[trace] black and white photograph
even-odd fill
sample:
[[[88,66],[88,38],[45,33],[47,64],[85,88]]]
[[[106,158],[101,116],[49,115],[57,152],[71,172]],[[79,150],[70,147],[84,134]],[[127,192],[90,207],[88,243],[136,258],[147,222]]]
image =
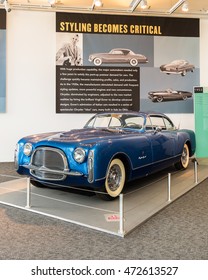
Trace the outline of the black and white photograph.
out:
[[[64,33],[58,33],[56,38],[57,42],[56,63],[56,65],[63,66],[82,66],[83,64],[83,50],[82,35],[80,34],[72,33],[74,34]]]

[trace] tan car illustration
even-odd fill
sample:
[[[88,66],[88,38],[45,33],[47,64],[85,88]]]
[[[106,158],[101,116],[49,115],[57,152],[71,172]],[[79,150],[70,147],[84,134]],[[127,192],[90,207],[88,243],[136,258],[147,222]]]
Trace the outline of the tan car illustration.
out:
[[[193,72],[195,68],[195,66],[187,61],[182,59],[178,60],[175,60],[170,63],[166,64],[160,66],[160,70],[165,73],[168,74],[182,74],[180,75],[185,76],[187,72]]]
[[[148,93],[148,95],[149,99],[153,102],[171,101],[182,100],[187,100],[187,99],[192,97],[192,93],[191,92],[178,90],[167,89],[167,90],[156,91],[152,91]]]
[[[89,59],[89,61],[94,63],[94,65],[99,66],[103,63],[108,63],[108,64],[112,63],[116,64],[117,63],[128,63],[132,66],[136,66],[140,63],[147,63],[148,61],[147,57],[141,54],[136,54],[132,51],[130,49],[116,48],[114,49],[113,49],[108,53],[96,53],[90,54]]]

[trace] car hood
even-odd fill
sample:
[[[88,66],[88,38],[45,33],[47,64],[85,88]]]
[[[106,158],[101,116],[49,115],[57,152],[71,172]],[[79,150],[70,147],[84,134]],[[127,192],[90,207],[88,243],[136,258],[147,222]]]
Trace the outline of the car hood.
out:
[[[130,130],[114,129],[75,129],[65,132],[47,133],[29,136],[24,138],[24,142],[28,142],[35,143],[41,142],[45,144],[53,142],[72,143],[87,143],[91,144],[100,141],[108,139],[116,138],[128,135],[134,133],[138,134],[138,132],[128,131]]]
[[[163,90],[159,91],[152,91],[147,94],[159,94],[157,93],[161,94],[172,93],[176,93],[176,91],[172,91]]]

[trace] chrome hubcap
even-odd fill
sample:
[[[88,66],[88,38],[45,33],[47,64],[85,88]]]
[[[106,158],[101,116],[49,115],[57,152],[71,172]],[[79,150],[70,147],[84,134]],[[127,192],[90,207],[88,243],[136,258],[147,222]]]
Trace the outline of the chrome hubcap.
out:
[[[120,185],[121,179],[121,170],[119,166],[118,165],[114,165],[110,168],[108,176],[108,185],[111,191],[116,191]]]

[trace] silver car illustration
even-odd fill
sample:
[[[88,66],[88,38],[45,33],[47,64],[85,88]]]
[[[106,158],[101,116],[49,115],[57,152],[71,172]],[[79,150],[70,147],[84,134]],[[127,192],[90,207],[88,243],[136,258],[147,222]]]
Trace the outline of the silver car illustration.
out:
[[[167,89],[167,90],[156,91],[152,91],[148,93],[148,95],[149,99],[153,102],[171,101],[182,100],[187,100],[187,99],[192,97],[192,93],[191,92],[178,90]]]
[[[141,54],[135,54],[132,50],[128,49],[118,48],[114,48],[116,49],[112,49],[109,53],[96,53],[90,54],[89,59],[89,61],[94,63],[94,65],[99,66],[103,63],[128,63],[132,66],[136,66],[140,63],[147,63],[148,61],[147,57]]]
[[[185,76],[187,72],[193,72],[195,68],[195,66],[187,61],[182,59],[178,60],[175,60],[167,64],[161,65],[160,68],[161,71],[167,74],[182,74],[180,75]]]

